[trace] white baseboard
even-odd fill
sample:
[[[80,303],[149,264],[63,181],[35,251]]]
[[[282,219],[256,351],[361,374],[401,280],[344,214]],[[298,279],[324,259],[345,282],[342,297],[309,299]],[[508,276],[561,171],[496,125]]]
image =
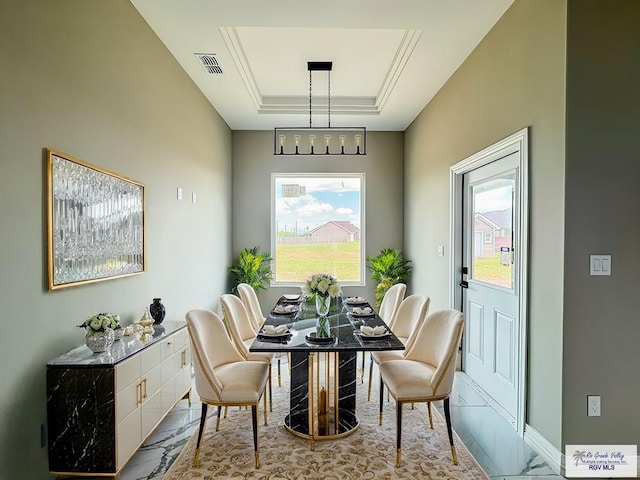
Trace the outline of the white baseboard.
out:
[[[540,433],[528,424],[525,424],[524,439],[532,448],[544,458],[546,462],[556,474],[564,475],[564,456],[561,451],[560,451]]]

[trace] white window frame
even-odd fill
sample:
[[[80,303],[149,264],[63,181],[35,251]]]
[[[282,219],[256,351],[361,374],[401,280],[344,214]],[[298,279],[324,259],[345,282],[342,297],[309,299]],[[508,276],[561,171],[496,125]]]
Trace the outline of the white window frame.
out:
[[[485,231],[484,234],[484,243],[491,243],[492,241],[492,232],[490,231]]]
[[[303,285],[303,282],[293,282],[289,281],[285,282],[277,282],[275,274],[277,270],[276,243],[277,230],[275,204],[276,196],[275,186],[277,178],[330,178],[343,177],[360,178],[360,281],[343,281],[338,277],[341,286],[366,286],[366,268],[365,223],[366,215],[365,211],[366,199],[366,177],[365,173],[345,173],[341,172],[331,173],[324,173],[303,172],[299,173],[271,173],[271,194],[270,204],[271,212],[271,250],[273,277],[270,283],[271,287],[286,287],[290,286],[299,287]],[[310,272],[313,273],[323,273],[321,272]]]

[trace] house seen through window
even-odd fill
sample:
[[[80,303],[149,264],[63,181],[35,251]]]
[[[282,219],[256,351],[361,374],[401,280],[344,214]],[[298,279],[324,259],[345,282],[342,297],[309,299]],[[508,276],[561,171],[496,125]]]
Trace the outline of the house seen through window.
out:
[[[328,273],[334,275],[342,285],[364,285],[363,234],[364,174],[272,174],[272,254],[274,261],[274,284],[299,284],[315,273]]]

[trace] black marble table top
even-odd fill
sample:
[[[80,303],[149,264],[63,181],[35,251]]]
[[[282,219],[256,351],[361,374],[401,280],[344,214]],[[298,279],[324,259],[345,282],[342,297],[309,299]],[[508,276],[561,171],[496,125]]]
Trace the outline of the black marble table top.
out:
[[[339,298],[333,302],[331,311],[327,317],[330,325],[330,336],[333,340],[321,343],[307,341],[309,335],[316,334],[318,317],[314,305],[307,303],[298,304],[298,311],[291,315],[278,315],[272,310],[266,318],[264,324],[276,326],[287,325],[290,335],[274,337],[263,336],[259,334],[250,347],[250,352],[264,352],[361,351],[404,350],[404,345],[388,328],[382,319],[376,315],[365,317],[360,317],[353,315],[353,307]],[[360,325],[374,327],[382,325],[386,327],[390,334],[380,338],[365,338],[360,333]],[[282,297],[277,304],[285,306],[292,304]],[[361,308],[369,306],[369,303],[356,306]]]
[[[78,367],[111,367],[143,349],[148,347],[181,329],[186,327],[186,321],[165,321],[160,325],[153,325],[155,332],[151,338],[144,342],[141,341],[139,332],[133,334],[129,336],[124,336],[120,341],[115,341],[107,351],[100,353],[94,353],[85,345],[74,349],[58,357],[51,360],[47,363],[47,368],[62,368],[71,366]]]

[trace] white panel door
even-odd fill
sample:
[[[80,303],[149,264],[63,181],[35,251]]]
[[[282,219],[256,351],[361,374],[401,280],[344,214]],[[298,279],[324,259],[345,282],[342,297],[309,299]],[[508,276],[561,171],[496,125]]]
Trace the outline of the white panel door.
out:
[[[518,355],[519,290],[517,270],[513,253],[518,246],[517,227],[518,221],[517,188],[519,152],[515,152],[463,175],[463,242],[464,246],[463,269],[463,308],[466,320],[463,347],[463,370],[502,407],[510,420],[515,421],[518,403],[518,388],[516,375],[518,364]]]

